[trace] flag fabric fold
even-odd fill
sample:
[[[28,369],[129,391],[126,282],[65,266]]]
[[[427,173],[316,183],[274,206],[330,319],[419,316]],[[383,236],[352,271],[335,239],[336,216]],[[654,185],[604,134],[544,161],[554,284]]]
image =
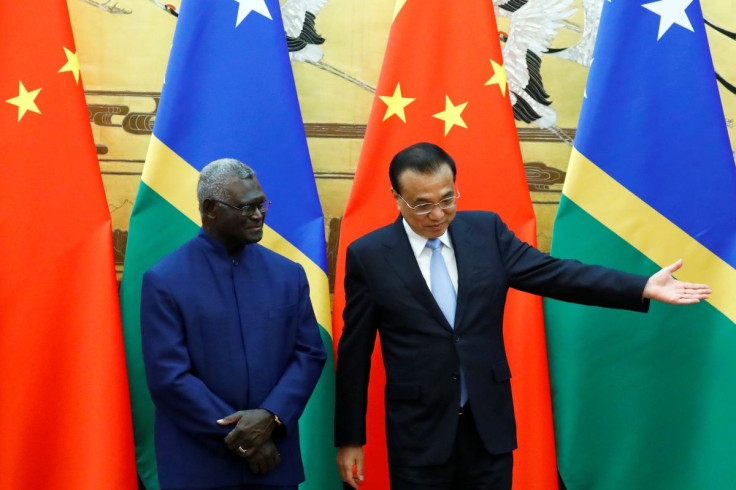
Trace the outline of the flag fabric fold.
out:
[[[478,0],[458,2],[406,0],[397,4],[364,142],[346,210],[342,220],[335,285],[333,321],[336,342],[343,327],[341,315],[345,304],[343,283],[345,251],[352,241],[368,232],[393,221],[399,212],[389,190],[388,167],[396,152],[414,143],[426,141],[442,146],[456,161],[458,168],[459,209],[483,209],[497,211],[520,238],[532,244],[536,243],[535,221],[518,143],[492,2]],[[541,298],[511,290],[506,309],[505,338],[513,375],[512,381],[518,426],[519,449],[515,453],[514,489],[538,488],[553,489],[557,486],[550,396]],[[385,442],[383,392],[385,380],[378,344],[372,362],[365,453],[366,489],[388,489],[388,475]]]
[[[110,219],[79,72],[79,63],[65,0],[46,1],[42,8],[30,2],[3,2],[0,6],[0,32],[4,33],[0,53],[0,132],[4,153],[3,190],[0,209],[0,440],[0,489],[48,488],[69,489],[89,488],[136,489],[132,426],[116,283]]]
[[[709,301],[685,308],[654,304],[646,315],[584,307],[547,300],[545,306],[559,466],[562,478],[569,489],[665,488],[670,489],[728,488],[736,479],[734,440],[736,436],[736,416],[731,408],[736,399],[736,304],[733,300],[736,275],[736,172],[698,0],[633,1],[605,2],[575,142],[553,233],[552,254],[648,275],[682,257],[685,266],[674,275],[680,280],[708,283],[714,291]]]
[[[213,160],[226,157],[236,158],[253,167],[272,206],[268,212],[261,244],[301,264],[307,273],[313,305],[327,350],[332,345],[324,225],[294,83],[278,1],[252,2],[197,2],[189,0],[182,3],[153,134],[131,220],[121,296],[135,428],[138,468],[147,490],[158,488],[153,443],[153,406],[146,387],[140,347],[140,294],[142,274],[162,257],[193,236],[201,225],[195,191],[200,169]],[[331,420],[334,402],[334,361],[328,362],[300,423],[306,479],[301,489],[339,488],[332,444]]]

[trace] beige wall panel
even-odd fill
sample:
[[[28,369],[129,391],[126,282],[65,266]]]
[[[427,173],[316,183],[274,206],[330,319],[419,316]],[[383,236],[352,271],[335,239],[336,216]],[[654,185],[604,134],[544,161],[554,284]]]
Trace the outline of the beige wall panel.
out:
[[[132,205],[136,194],[177,19],[146,0],[117,0],[101,7],[92,5],[93,0],[68,0],[103,179],[113,220],[122,244],[118,252],[122,253]],[[322,45],[326,56],[317,64],[292,63],[318,189],[325,214],[327,239],[334,240],[335,222],[343,213],[360,153],[364,126],[368,119],[394,9],[394,0],[329,0],[316,16],[316,29],[327,41]],[[542,57],[542,76],[558,118],[556,131],[546,131],[524,123],[518,124],[522,151],[537,219],[540,249],[549,250],[552,227],[582,103],[588,67],[548,54]],[[716,72],[736,86],[736,41],[707,26]],[[710,21],[732,32],[736,32],[736,11],[731,0],[701,0],[704,14]],[[552,49],[573,46],[581,37],[584,19],[581,0],[572,3],[577,11],[567,18],[552,43]],[[719,85],[732,146],[736,138],[736,95]],[[509,32],[508,18],[498,18],[499,30]]]

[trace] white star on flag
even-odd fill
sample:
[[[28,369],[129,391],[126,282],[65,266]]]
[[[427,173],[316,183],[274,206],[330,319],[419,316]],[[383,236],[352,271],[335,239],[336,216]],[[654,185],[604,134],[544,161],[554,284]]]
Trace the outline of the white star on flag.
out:
[[[265,3],[265,0],[235,0],[239,5],[236,23],[236,27],[252,12],[256,12],[272,20],[271,15]]]
[[[673,24],[677,24],[693,32],[695,32],[685,11],[693,0],[660,0],[655,2],[644,4],[641,6],[660,16],[660,21],[657,41],[664,35]]]

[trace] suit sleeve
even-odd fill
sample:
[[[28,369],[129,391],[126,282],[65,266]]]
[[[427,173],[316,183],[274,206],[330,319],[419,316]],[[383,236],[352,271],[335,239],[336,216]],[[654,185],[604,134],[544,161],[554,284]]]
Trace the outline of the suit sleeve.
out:
[[[299,271],[299,295],[298,322],[294,348],[288,363],[278,382],[260,406],[277,415],[287,429],[294,426],[303,412],[309,398],[322,372],[326,358],[326,354],[312,306],[309,294],[309,287],[305,272],[301,266],[297,266]]]
[[[335,443],[338,447],[351,444],[362,445],[366,443],[366,418],[368,385],[371,365],[371,358],[376,338],[376,317],[375,306],[364,267],[353,248],[348,246],[346,256],[345,277],[344,281],[345,287],[346,305],[343,313],[344,327],[338,346],[336,384]]]
[[[218,442],[222,445],[222,440],[232,428],[219,426],[216,421],[224,416],[232,413],[236,410],[211,392],[201,379],[192,374],[190,357],[185,342],[182,316],[179,307],[163,283],[153,272],[149,271],[144,275],[142,288],[141,309],[141,321],[143,354],[146,376],[152,399],[157,409],[163,411],[184,430],[190,434],[217,437]]]
[[[496,237],[503,262],[508,274],[510,286],[516,289],[568,302],[646,312],[649,307],[649,300],[642,297],[648,277],[624,272],[600,266],[587,265],[575,260],[558,259],[542,252],[517,238],[499,218],[496,218]]]

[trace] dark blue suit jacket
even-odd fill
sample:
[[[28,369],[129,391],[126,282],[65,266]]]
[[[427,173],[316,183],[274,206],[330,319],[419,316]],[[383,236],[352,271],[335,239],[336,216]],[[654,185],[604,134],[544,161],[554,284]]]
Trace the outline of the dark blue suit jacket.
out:
[[[346,258],[344,327],[338,350],[335,438],[337,446],[366,443],[365,419],[370,361],[376,335],[379,331],[386,376],[386,431],[389,461],[401,465],[419,466],[441,464],[449,458],[457,431],[460,390],[459,374],[462,366],[477,428],[487,450],[492,453],[503,453],[516,449],[516,433],[510,382],[511,375],[504,347],[502,322],[507,291],[509,287],[570,302],[644,311],[648,310],[648,300],[642,301],[642,292],[648,278],[569,260],[556,259],[517,239],[497,215],[489,212],[458,212],[449,229],[458,266],[458,299],[454,329],[449,325],[434,299],[419,269],[400,218],[395,223],[368,234],[349,245]]]
[[[247,482],[277,485],[295,485],[304,480],[297,422],[320,375],[326,356],[309,297],[308,283],[302,267],[257,244],[248,245],[237,256],[229,256],[222,244],[200,231],[199,235],[163,259],[144,275],[141,306],[142,343],[148,385],[156,408],[154,433],[160,484],[164,487],[201,488],[235,485]],[[276,442],[282,457],[280,465],[265,475],[253,475],[245,461],[227,448],[223,439],[234,426],[219,427],[217,420],[238,410],[264,408],[278,415],[285,425],[285,434]]]

